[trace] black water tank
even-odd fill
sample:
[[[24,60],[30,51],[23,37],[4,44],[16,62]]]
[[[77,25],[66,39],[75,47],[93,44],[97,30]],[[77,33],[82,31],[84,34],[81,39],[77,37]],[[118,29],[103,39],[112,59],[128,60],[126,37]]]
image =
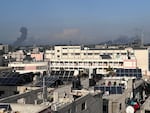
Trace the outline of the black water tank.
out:
[[[96,85],[96,81],[93,79],[89,79],[89,86],[95,86]]]
[[[81,90],[82,88],[80,80],[80,78],[75,78],[72,82],[72,90]]]

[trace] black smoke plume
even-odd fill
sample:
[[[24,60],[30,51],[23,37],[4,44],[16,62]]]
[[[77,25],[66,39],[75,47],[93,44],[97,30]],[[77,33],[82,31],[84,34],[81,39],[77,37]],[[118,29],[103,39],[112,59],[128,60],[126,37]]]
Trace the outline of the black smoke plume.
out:
[[[13,45],[15,46],[19,46],[23,44],[22,43],[27,39],[27,31],[28,31],[26,27],[22,27],[20,28],[21,36],[17,38],[17,39],[14,43]]]

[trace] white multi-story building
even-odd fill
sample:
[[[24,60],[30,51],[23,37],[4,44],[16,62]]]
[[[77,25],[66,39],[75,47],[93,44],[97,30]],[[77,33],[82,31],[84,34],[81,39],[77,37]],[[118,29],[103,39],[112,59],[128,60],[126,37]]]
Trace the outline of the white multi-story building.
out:
[[[97,73],[101,74],[105,74],[107,73],[106,69],[110,67],[114,69],[119,68],[125,68],[129,69],[132,68],[132,69],[136,68],[140,68],[142,69],[142,73],[146,75],[150,75],[150,70],[149,63],[150,65],[149,58],[149,53],[150,53],[148,48],[142,48],[134,49],[129,47],[127,48],[102,48],[100,49],[77,46],[54,46],[54,48],[49,49],[51,50],[46,50],[45,55],[45,59],[47,59],[50,63],[50,68],[53,69],[72,69],[87,70],[95,68],[97,68]]]
[[[45,72],[47,72],[48,65],[47,62],[12,62],[8,64],[8,67],[12,67],[16,72],[23,73],[33,72],[34,73],[40,72],[42,74]]]
[[[9,52],[8,56],[7,54],[8,58],[12,58],[16,60],[18,62],[24,61],[22,60],[25,58],[25,54],[24,54],[23,50],[19,50],[15,52]]]

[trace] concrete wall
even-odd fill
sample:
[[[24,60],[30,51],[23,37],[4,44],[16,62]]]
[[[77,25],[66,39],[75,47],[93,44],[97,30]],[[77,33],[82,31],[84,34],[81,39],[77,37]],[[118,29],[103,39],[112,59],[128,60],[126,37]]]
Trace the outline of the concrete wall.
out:
[[[43,53],[32,53],[31,56],[31,58],[34,58],[36,62],[37,61],[43,61],[44,60]]]
[[[149,68],[148,70],[149,64],[149,60],[148,55],[149,57],[148,53],[149,55],[148,49],[143,49],[145,50],[141,49],[143,50],[134,50],[135,55],[137,62],[137,67],[141,68],[142,70],[142,74],[146,75],[150,75]]]
[[[123,94],[116,94],[105,96],[102,98],[105,99],[105,104],[104,102],[105,106],[108,106],[108,112],[103,112],[106,113],[125,113],[126,105],[125,103],[126,99],[130,97],[131,93],[131,91],[130,90],[126,90]]]
[[[150,97],[149,97],[142,106],[141,108],[141,112],[139,113],[147,113],[144,111],[149,111],[150,113]]]
[[[13,112],[11,113],[52,113],[50,107],[47,105],[40,105],[26,104],[17,104],[11,103],[10,105],[12,108]]]
[[[40,89],[31,90],[27,90],[22,93],[21,93],[14,95],[8,96],[4,98],[2,98],[0,99],[0,103],[13,103],[19,101],[19,103],[30,104],[35,104],[35,100],[39,100],[39,96],[38,98],[39,93],[40,93],[41,97],[42,95],[42,93],[39,92],[41,92],[43,92],[43,88],[38,88]],[[20,99],[24,99],[22,101],[22,103]]]
[[[62,108],[61,108],[56,112],[59,113],[103,113],[102,110],[102,95],[100,94],[96,94],[98,95],[93,96],[90,94],[87,95],[83,97],[81,97],[77,99],[73,102],[72,103],[67,105]],[[82,110],[82,104],[84,104],[85,102],[85,109]]]

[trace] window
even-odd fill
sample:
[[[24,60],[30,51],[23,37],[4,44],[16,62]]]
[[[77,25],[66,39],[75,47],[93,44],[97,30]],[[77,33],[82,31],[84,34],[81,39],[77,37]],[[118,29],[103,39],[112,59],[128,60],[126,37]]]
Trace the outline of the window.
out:
[[[19,94],[19,91],[14,91],[14,95]]]
[[[57,52],[60,52],[60,50],[57,50]]]
[[[63,55],[69,55],[67,53],[63,53]]]
[[[24,70],[26,68],[22,67],[15,67],[16,70]]]
[[[92,53],[88,53],[88,55],[92,55]]]
[[[119,107],[120,111],[122,108],[122,104],[120,102]]]
[[[95,55],[99,55],[99,53],[95,53]]]
[[[103,112],[106,113],[107,113],[108,106],[107,105],[103,105]]]
[[[5,92],[4,91],[0,91],[0,96],[2,96]]]
[[[108,100],[104,99],[103,102],[103,113],[108,113]]]
[[[85,110],[86,108],[86,103],[84,103],[86,102],[82,103],[81,108],[81,110]]]
[[[47,67],[45,66],[37,66],[36,69],[39,70],[47,69]]]
[[[80,55],[80,53],[75,53],[75,55]]]
[[[112,55],[112,53],[107,53],[107,55]]]
[[[121,55],[126,55],[126,53],[121,53]]]

